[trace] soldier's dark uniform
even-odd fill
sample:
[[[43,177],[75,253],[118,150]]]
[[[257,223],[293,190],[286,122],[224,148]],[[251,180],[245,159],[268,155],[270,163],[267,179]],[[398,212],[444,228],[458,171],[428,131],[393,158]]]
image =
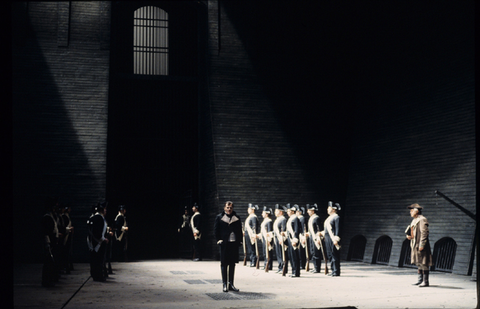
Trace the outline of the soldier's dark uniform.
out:
[[[115,235],[114,252],[115,252],[114,257],[116,261],[123,262],[127,262],[128,234],[128,226],[125,214],[122,212],[126,209],[125,205],[119,205],[119,212],[115,219],[115,228],[114,237]]]
[[[274,250],[273,243],[273,222],[270,217],[269,217],[272,211],[268,207],[264,206],[262,214],[266,214],[261,224],[260,228],[260,232],[262,239],[263,246],[264,264],[264,268],[265,270],[268,266],[268,270],[272,270],[273,260],[273,248]]]
[[[289,209],[292,213],[287,221],[286,227],[288,236],[287,239],[289,256],[290,264],[292,268],[292,273],[290,277],[300,277],[300,255],[299,253],[300,241],[299,237],[302,232],[302,228],[300,222],[295,213],[297,209],[295,205],[291,207],[287,204]]]
[[[53,214],[55,205],[54,199],[47,199],[45,202],[45,207],[46,213],[42,218],[41,227],[42,225],[43,245],[44,250],[43,255],[42,282],[42,286],[49,287],[54,286],[56,281],[58,281],[58,275],[57,270],[55,266],[53,252],[53,246],[55,246],[58,241],[58,230],[56,221]]]
[[[340,240],[339,234],[340,232],[340,218],[336,212],[329,215],[329,217],[325,220],[324,225],[324,230],[322,234],[325,238],[325,245],[327,253],[327,257],[330,262],[331,272],[330,276],[340,276],[340,248],[339,244],[338,247],[334,245],[334,241],[339,242]],[[336,210],[340,210],[340,206],[337,202],[333,205],[329,201],[329,206]]]
[[[70,213],[71,209],[69,205],[64,205],[64,211],[62,217],[64,223],[65,229],[65,233],[63,241],[63,255],[64,263],[63,267],[68,275],[72,269],[73,270],[72,256],[73,252],[73,246],[72,248],[73,240],[72,242],[73,234],[73,229],[72,222],[70,217]]]
[[[319,273],[321,268],[322,255],[321,248],[317,241],[321,241],[320,237],[320,233],[322,230],[322,224],[319,217],[317,213],[318,209],[316,204],[312,205],[309,205],[308,209],[314,212],[310,216],[307,226],[308,228],[309,237],[308,239],[310,246],[309,245],[310,251],[309,251],[313,261],[314,267],[312,271],[314,273]]]
[[[106,250],[107,243],[106,238],[107,228],[107,224],[104,218],[104,210],[106,207],[106,203],[99,203],[96,208],[96,212],[88,221],[88,228],[89,232],[88,239],[88,243],[90,251],[90,273],[94,281],[105,281],[106,279],[104,269],[105,266]]]
[[[300,226],[302,227],[302,232],[303,234],[306,230],[306,220],[304,216],[306,210],[302,207],[297,206],[299,205],[295,205],[297,210],[297,211],[296,215],[300,222]],[[306,261],[306,251],[304,247],[302,246],[303,247],[299,247],[300,265],[300,269],[303,270],[305,269]]]
[[[281,273],[283,270],[284,264],[283,255],[285,252],[282,253],[284,247],[281,243],[282,241],[282,237],[281,233],[286,231],[286,223],[287,221],[284,215],[284,209],[277,204],[275,206],[276,209],[274,214],[278,215],[273,224],[276,256],[278,264],[278,268],[277,273]],[[286,266],[288,271],[288,265],[285,265]]]
[[[202,259],[202,238],[201,240],[203,229],[202,218],[200,213],[199,211],[199,207],[200,206],[195,203],[191,209],[195,211],[190,220],[190,224],[192,229],[192,234],[196,232],[197,236],[193,235],[194,262],[195,261],[201,261]]]
[[[248,207],[250,212],[249,216],[245,219],[245,239],[247,251],[250,259],[250,267],[256,266],[256,260],[257,260],[255,243],[256,241],[256,236],[259,232],[259,228],[258,219],[254,212],[256,210],[258,210],[258,206],[250,203]]]
[[[57,201],[54,212],[52,213],[57,225],[58,233],[58,239],[56,243],[52,247],[52,252],[55,259],[55,265],[57,276],[59,277],[63,270],[63,266],[66,260],[64,254],[64,238],[66,233],[66,229],[63,218],[63,208],[61,204]]]

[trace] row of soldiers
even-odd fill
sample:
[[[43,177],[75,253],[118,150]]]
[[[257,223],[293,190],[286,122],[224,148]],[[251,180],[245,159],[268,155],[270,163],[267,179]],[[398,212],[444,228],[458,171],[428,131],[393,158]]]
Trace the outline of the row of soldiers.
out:
[[[68,204],[63,204],[59,202],[58,198],[47,198],[44,205],[45,209],[45,213],[41,220],[43,241],[43,257],[42,280],[42,286],[49,287],[54,286],[63,272],[69,274],[73,269],[72,256],[72,241],[74,229],[70,216],[71,208]]]
[[[249,255],[250,267],[259,268],[260,255],[258,241],[262,241],[264,264],[265,271],[273,270],[273,251],[275,250],[278,267],[277,273],[287,275],[289,263],[292,271],[290,277],[300,277],[300,270],[309,271],[309,262],[313,259],[313,266],[312,273],[320,273],[322,259],[325,260],[325,274],[332,276],[340,276],[340,229],[338,212],[341,208],[338,203],[329,202],[327,208],[328,218],[322,223],[317,213],[319,207],[315,204],[311,205],[307,204],[306,208],[288,204],[285,206],[275,205],[275,221],[270,217],[273,210],[264,206],[262,213],[263,220],[260,224],[254,211],[259,209],[257,205],[249,204],[247,217],[244,224],[244,266]],[[309,216],[308,221],[304,216],[305,208]],[[328,273],[327,261],[329,261],[331,272]]]
[[[43,251],[42,286],[49,287],[54,286],[59,280],[62,273],[68,274],[73,270],[72,253],[72,241],[74,228],[70,216],[71,206],[59,203],[58,198],[47,198],[45,202],[45,213],[42,219]],[[123,205],[119,206],[118,213],[115,219],[114,226],[109,226],[105,218],[107,209],[107,202],[102,202],[95,205],[92,209],[92,213],[90,217],[87,221],[88,228],[87,243],[90,255],[90,272],[94,281],[105,281],[108,276],[112,271],[111,264],[112,256],[118,261],[126,261],[127,241],[128,226],[125,215],[127,208]]]

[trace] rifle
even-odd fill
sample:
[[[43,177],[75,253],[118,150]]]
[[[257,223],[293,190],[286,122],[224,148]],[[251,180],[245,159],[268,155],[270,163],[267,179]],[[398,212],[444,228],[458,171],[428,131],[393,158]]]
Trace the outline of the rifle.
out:
[[[285,254],[285,242],[286,238],[282,236],[282,251],[283,263],[282,276],[286,276],[287,266],[288,261],[287,260],[287,256]]]
[[[323,242],[323,240],[320,236],[320,247],[322,252],[323,258],[325,262],[325,275],[329,274],[328,273],[327,259],[326,256],[324,249]]]
[[[255,241],[256,257],[256,269],[259,269],[259,257],[258,244],[256,236],[255,237]]]
[[[270,264],[271,264],[271,256],[269,248],[268,233],[267,234],[265,240],[266,238],[266,251],[267,261],[265,269],[265,272],[268,272]]]
[[[267,239],[265,243],[266,256],[267,262],[266,260],[265,271],[266,272],[268,273],[268,270],[270,261],[270,257],[268,245],[268,241]]]
[[[305,237],[305,244],[306,260],[306,264],[305,271],[308,272],[309,270],[309,262],[310,258],[309,255],[308,244],[307,240],[306,233],[304,233]]]
[[[243,248],[244,254],[243,266],[246,266],[247,253],[246,248],[246,239],[244,234]]]

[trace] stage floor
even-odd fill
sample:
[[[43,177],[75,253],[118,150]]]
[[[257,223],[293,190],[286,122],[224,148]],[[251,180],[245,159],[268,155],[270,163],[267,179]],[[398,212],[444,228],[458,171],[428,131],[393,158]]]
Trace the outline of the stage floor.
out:
[[[338,277],[325,276],[323,272],[318,275],[302,271],[299,278],[284,277],[272,271],[268,272],[237,264],[234,284],[241,292],[223,293],[219,261],[196,261],[180,260],[157,260],[122,263],[112,263],[113,272],[105,282],[95,282],[90,277],[88,263],[74,264],[75,270],[69,274],[63,274],[55,287],[46,288],[41,286],[41,264],[14,264],[13,299],[15,308],[211,308],[398,308],[475,308],[477,304],[476,282],[470,277],[439,272],[430,272],[430,288],[421,288],[410,285],[417,280],[416,269],[373,265],[357,262],[341,262],[342,275]]]

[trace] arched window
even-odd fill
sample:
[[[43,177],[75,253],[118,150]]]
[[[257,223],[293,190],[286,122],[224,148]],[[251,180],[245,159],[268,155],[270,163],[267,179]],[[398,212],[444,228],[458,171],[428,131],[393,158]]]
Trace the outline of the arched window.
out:
[[[375,264],[383,264],[388,265],[390,257],[393,242],[391,238],[390,237],[385,235],[378,238],[375,244],[374,254],[373,256],[372,263]]]
[[[399,267],[405,267],[416,268],[417,266],[411,263],[411,255],[410,240],[406,239],[405,239],[402,244],[401,252],[400,257]]]
[[[358,261],[363,262],[364,255],[367,239],[362,235],[357,235],[351,239],[348,253],[347,258],[348,261]]]
[[[134,74],[157,75],[168,75],[168,54],[169,50],[168,29],[168,13],[158,7],[150,6],[146,6],[137,9],[134,13],[133,58],[133,70]]]
[[[452,272],[455,259],[456,250],[457,246],[455,240],[449,237],[444,237],[436,242],[434,248],[433,256],[434,268],[437,271]]]

